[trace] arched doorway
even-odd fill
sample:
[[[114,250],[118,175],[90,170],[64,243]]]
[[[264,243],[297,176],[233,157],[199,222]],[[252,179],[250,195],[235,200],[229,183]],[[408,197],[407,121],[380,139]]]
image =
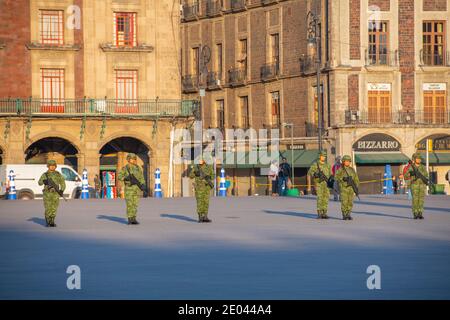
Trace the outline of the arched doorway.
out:
[[[100,171],[99,176],[102,181],[102,185],[104,185],[104,173],[108,172],[116,174],[116,186],[117,184],[117,173],[127,162],[126,157],[128,153],[135,153],[138,158],[137,164],[142,168],[147,185],[149,185],[149,171],[150,161],[149,154],[150,150],[145,143],[138,139],[130,137],[120,137],[112,140],[105,144],[100,150]],[[118,195],[120,190],[117,190]]]
[[[69,141],[65,139],[57,137],[47,137],[39,140],[33,143],[26,149],[25,154],[25,164],[46,164],[48,159],[53,159],[57,161],[57,163],[71,166],[75,171],[78,171],[78,162],[77,155],[78,151],[76,147]]]

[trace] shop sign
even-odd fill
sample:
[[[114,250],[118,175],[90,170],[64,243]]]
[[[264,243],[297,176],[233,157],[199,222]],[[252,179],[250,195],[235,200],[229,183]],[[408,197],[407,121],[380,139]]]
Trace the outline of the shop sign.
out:
[[[354,151],[361,152],[387,152],[400,151],[401,145],[396,139],[388,135],[379,133],[370,134],[360,139],[354,143],[353,147]]]

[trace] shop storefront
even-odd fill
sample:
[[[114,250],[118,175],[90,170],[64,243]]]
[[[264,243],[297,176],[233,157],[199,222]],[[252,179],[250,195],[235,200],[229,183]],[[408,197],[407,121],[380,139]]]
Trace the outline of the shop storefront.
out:
[[[369,183],[362,183],[360,187],[360,193],[365,194],[378,194],[382,193],[383,184],[382,180],[384,176],[386,165],[390,165],[391,169],[392,175],[398,177],[401,172],[403,165],[407,163],[409,159],[406,155],[401,152],[401,143],[391,136],[380,133],[375,133],[364,136],[353,144],[354,160],[360,180]]]

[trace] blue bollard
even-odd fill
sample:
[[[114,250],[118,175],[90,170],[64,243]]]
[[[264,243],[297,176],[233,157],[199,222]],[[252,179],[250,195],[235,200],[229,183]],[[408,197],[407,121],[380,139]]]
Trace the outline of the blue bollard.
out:
[[[225,169],[222,168],[220,172],[220,177],[219,192],[219,196],[221,197],[225,197],[227,196],[227,192],[225,176]]]
[[[162,198],[161,181],[160,175],[161,173],[159,168],[157,168],[155,172],[155,180],[154,197],[157,198]]]
[[[7,199],[10,200],[17,200],[16,188],[15,187],[15,175],[13,170],[10,170],[8,177],[9,181],[9,189]]]
[[[85,200],[88,199],[89,199],[88,180],[88,173],[86,169],[83,170],[82,179],[82,186],[81,199]]]
[[[391,168],[391,166],[390,165],[386,165],[385,168],[384,178],[385,180],[383,182],[383,194],[385,195],[389,195],[394,194],[392,177]]]

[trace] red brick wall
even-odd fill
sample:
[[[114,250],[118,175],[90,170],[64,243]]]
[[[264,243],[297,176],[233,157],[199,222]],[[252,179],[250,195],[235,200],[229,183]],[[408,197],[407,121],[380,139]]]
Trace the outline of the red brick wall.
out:
[[[423,3],[423,11],[446,11],[447,9],[447,1],[449,0],[424,0]]]
[[[381,11],[390,11],[390,0],[369,0],[369,6],[375,6],[379,7]]]
[[[77,30],[76,28],[74,31],[74,39],[76,44],[81,46],[81,50],[75,53],[75,98],[83,98],[85,94],[84,93],[84,60],[83,37],[83,0],[74,0],[74,5],[78,5],[81,10],[81,29]]]
[[[350,30],[350,59],[354,60],[358,60],[361,58],[360,31],[361,26],[360,22],[361,10],[361,0],[349,0],[349,5],[350,13],[349,17],[350,21],[349,20]]]
[[[358,110],[359,108],[359,77],[358,73],[353,75],[349,75],[348,78],[348,106],[350,110]]]
[[[414,64],[415,50],[414,45],[415,41],[414,28],[414,0],[403,0],[399,2],[399,23],[402,27],[399,32],[399,45],[400,67],[402,83],[402,103],[404,111],[414,111],[414,105],[415,101],[414,94],[415,89],[414,78]]]
[[[0,43],[4,43],[6,47],[0,50],[0,98],[5,97],[27,97],[31,96],[31,58],[29,50],[24,46],[30,42],[31,35],[30,30],[30,0],[0,0]]]

